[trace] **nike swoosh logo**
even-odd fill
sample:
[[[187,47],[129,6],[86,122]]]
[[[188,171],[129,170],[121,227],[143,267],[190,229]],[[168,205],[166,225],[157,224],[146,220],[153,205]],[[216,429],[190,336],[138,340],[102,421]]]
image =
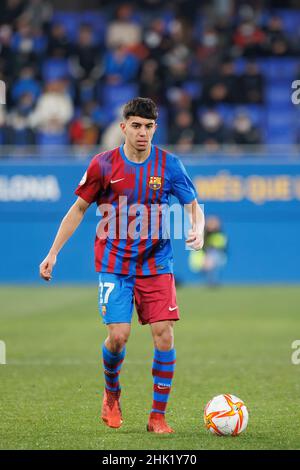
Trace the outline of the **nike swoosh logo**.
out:
[[[122,179],[112,180],[109,182],[112,184],[116,183],[125,179],[126,178],[120,178]]]
[[[167,386],[159,386],[158,384],[157,388],[160,390],[165,390],[171,387]]]
[[[175,307],[169,307],[169,311],[173,311],[177,309],[179,307],[177,306]]]

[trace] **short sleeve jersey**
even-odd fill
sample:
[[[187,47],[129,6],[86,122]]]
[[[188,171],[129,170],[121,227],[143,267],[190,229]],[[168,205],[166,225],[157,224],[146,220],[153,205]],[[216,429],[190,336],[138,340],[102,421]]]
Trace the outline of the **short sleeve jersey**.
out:
[[[97,272],[108,272],[117,274],[148,275],[173,272],[173,255],[170,237],[166,233],[164,224],[172,195],[176,197],[182,205],[191,203],[196,197],[195,188],[182,163],[177,157],[153,145],[149,157],[142,163],[131,162],[126,156],[122,146],[94,156],[77,188],[75,193],[87,202],[97,204],[100,218],[96,233],[95,244],[95,264]]]

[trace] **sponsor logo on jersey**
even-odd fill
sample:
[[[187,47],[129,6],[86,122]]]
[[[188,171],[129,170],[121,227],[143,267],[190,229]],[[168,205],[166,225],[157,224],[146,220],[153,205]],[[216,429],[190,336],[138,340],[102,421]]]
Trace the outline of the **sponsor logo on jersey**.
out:
[[[149,181],[149,187],[154,190],[157,190],[161,188],[161,179],[163,179],[159,176],[150,176]]]

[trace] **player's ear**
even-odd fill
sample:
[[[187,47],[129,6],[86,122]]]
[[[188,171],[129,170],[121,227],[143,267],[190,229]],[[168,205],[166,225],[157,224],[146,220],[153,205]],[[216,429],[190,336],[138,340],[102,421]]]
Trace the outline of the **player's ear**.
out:
[[[126,124],[125,122],[121,122],[120,125],[121,130],[123,134],[125,134]]]

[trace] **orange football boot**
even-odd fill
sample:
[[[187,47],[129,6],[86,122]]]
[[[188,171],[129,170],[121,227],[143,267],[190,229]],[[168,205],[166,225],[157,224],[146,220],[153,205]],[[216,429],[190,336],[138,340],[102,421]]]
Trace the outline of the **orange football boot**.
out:
[[[108,391],[110,390],[105,389],[104,392],[102,407],[102,419],[107,426],[114,428],[119,428],[123,422],[122,418],[122,414],[120,404],[120,390],[116,392]]]
[[[149,418],[147,429],[148,432],[152,432],[161,434],[172,433],[175,431],[166,423],[164,414],[159,413],[155,412],[151,412]]]

